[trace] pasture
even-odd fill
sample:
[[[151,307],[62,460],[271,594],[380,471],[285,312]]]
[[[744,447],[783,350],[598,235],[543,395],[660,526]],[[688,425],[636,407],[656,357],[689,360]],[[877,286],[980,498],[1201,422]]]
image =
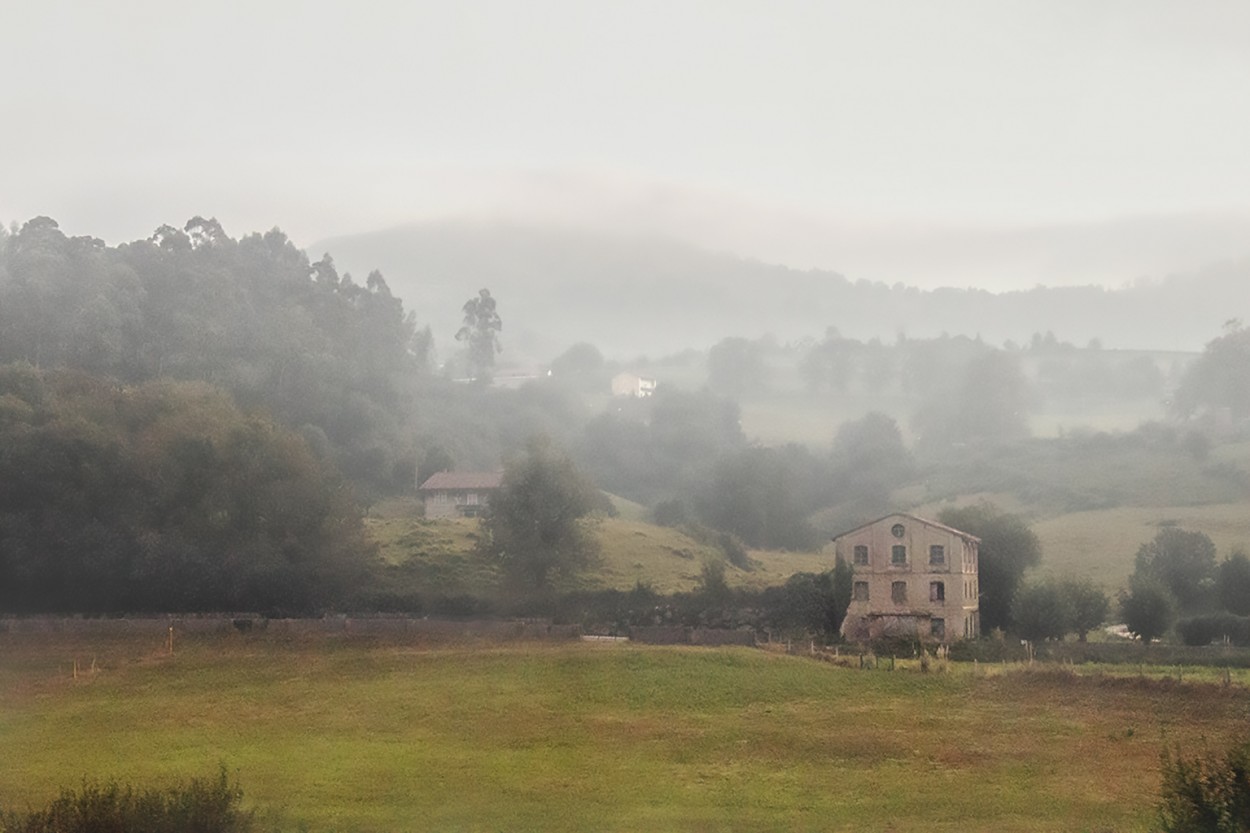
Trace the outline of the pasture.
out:
[[[1237,548],[1250,552],[1250,508],[1245,503],[1193,506],[1129,507],[1070,513],[1036,522],[1031,526],[1043,545],[1042,573],[1087,576],[1111,591],[1124,586],[1133,570],[1136,552],[1141,545],[1153,539],[1164,526],[1175,526],[1207,534],[1215,544],[1221,561]]]
[[[145,638],[39,637],[0,634],[0,803],[20,809],[86,777],[117,777],[140,784],[214,772],[220,762],[238,779],[247,801],[281,829],[364,831],[403,830],[654,830],[1137,831],[1151,827],[1160,752],[1167,745],[1193,746],[1244,729],[1250,702],[1242,676],[1230,687],[1157,678],[962,666],[926,675],[912,668],[868,671],[758,650],[652,648],[621,644],[405,644],[326,638],[291,640],[261,634],[183,639],[172,657]],[[84,671],[75,680],[70,672],[75,657]]]
[[[367,526],[385,564],[406,570],[415,590],[425,592],[490,594],[497,586],[499,577],[495,567],[475,553],[478,522],[472,519],[426,520],[392,508],[367,519]],[[664,594],[694,589],[699,583],[704,562],[724,560],[719,549],[695,540],[677,529],[659,526],[640,520],[617,517],[596,521],[596,533],[602,548],[599,561],[578,578],[579,588],[629,590],[641,581]],[[796,572],[822,572],[834,566],[831,553],[754,550],[750,554],[754,564],[750,572],[727,566],[726,578],[731,585],[758,587],[780,584]]]

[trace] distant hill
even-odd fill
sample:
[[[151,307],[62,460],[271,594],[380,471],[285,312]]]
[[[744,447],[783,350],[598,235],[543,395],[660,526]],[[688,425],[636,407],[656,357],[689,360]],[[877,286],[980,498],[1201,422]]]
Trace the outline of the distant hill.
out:
[[[587,340],[612,357],[652,356],[706,347],[729,335],[756,337],[770,333],[783,342],[822,335],[830,325],[849,338],[894,340],[900,333],[917,338],[949,334],[978,335],[993,343],[1028,341],[1033,333],[1051,331],[1061,340],[1082,344],[1097,338],[1107,347],[1197,351],[1232,317],[1250,318],[1250,259],[1113,290],[1095,286],[1044,288],[998,293],[972,289],[943,288],[934,290],[853,280],[832,271],[798,270],[711,252],[670,240],[609,235],[499,223],[440,222],[419,224],[316,242],[307,250],[314,259],[329,251],[340,270],[360,276],[380,268],[390,285],[446,348],[459,324],[459,306],[479,289],[488,286],[497,299],[503,322],[506,360],[544,362],[574,343]]]

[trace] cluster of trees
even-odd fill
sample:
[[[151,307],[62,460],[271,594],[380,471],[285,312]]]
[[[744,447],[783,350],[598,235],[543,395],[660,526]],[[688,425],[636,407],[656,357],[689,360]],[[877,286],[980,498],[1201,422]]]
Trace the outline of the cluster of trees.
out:
[[[301,435],[267,418],[243,413],[226,394],[202,383],[158,381],[129,386],[73,371],[44,371],[13,365],[0,367],[0,607],[6,610],[88,612],[195,610],[311,611],[331,607],[363,579],[371,547],[365,537],[359,513],[335,472],[313,454]]]
[[[1215,545],[1205,533],[1166,526],[1150,541],[1140,545],[1128,587],[1119,594],[1119,614],[1129,632],[1147,644],[1165,635],[1174,625],[1188,644],[1204,644],[1221,637],[1240,643],[1250,643],[1250,557],[1237,549],[1218,563]],[[1010,626],[1017,635],[1030,640],[1062,639],[1067,633],[1077,633],[1081,641],[1108,617],[1111,602],[1103,590],[1084,580],[1043,578],[1022,583],[1012,596]],[[992,599],[982,599],[982,609],[992,608]],[[982,585],[986,581],[983,560]]]
[[[1013,597],[1011,610],[1014,632],[1022,638],[1032,641],[1061,640],[1070,633],[1076,633],[1080,642],[1086,642],[1088,633],[1104,623],[1110,610],[1110,600],[1103,590],[1086,579],[1057,579],[1049,578],[1023,583]]]
[[[0,513],[0,604],[11,610],[190,610],[203,609],[318,610],[341,603],[360,590],[372,557],[360,523],[359,506],[412,487],[415,474],[455,466],[490,467],[528,435],[579,424],[574,402],[556,389],[510,392],[453,383],[429,373],[431,338],[375,271],[361,284],[337,270],[329,255],[313,262],[278,230],[233,239],[214,220],[195,217],[180,228],[162,226],[150,238],[111,247],[92,237],[66,237],[55,221],[41,216],[0,237],[0,425],[4,499]],[[502,323],[487,290],[464,306],[469,358],[489,373]]]
[[[1035,333],[1031,341],[1021,346],[1009,340],[998,349],[976,337],[942,335],[934,338],[908,338],[900,335],[892,344],[875,337],[866,341],[845,337],[831,326],[819,342],[809,339],[785,346],[769,335],[758,339],[724,338],[707,353],[708,383],[715,391],[736,397],[756,396],[788,388],[787,374],[796,370],[804,388],[811,394],[821,393],[874,395],[893,394],[923,402],[958,385],[974,361],[994,352],[1006,355],[1027,385],[1022,403],[1034,407],[1041,398],[1064,402],[1098,401],[1113,398],[1162,398],[1169,382],[1169,372],[1151,355],[1111,353],[1095,340],[1082,348],[1056,339],[1053,333]]]
[[[409,409],[413,393],[404,382],[426,362],[431,336],[391,293],[381,273],[370,273],[363,285],[337,271],[329,255],[314,263],[279,230],[232,239],[215,220],[194,217],[181,229],[163,225],[151,238],[111,247],[91,237],[67,237],[53,220],[42,216],[29,221],[0,245],[0,363],[26,362],[37,367],[68,367],[132,384],[160,378],[206,381],[227,391],[246,409],[263,408],[284,424],[299,428],[363,489],[388,492],[411,479],[412,452],[401,414]]]
[[[1173,401],[1174,412],[1183,417],[1192,416],[1201,409],[1226,409],[1234,422],[1242,422],[1250,418],[1250,330],[1237,318],[1225,324],[1224,333],[1207,344],[1201,356],[1186,373],[1176,391]]]
[[[1222,562],[1217,562],[1217,550],[1210,538],[1201,532],[1166,526],[1149,542],[1142,544],[1136,555],[1135,566],[1128,588],[1121,596],[1122,615],[1128,630],[1147,642],[1164,635],[1182,616],[1194,624],[1180,629],[1195,636],[1191,641],[1200,643],[1210,641],[1220,628],[1205,627],[1202,620],[1225,613],[1222,625],[1226,635],[1238,627],[1237,618],[1250,616],[1250,556],[1239,550],[1232,551]]]
[[[823,534],[810,521],[811,514],[834,504],[848,504],[847,517],[856,519],[889,509],[889,493],[912,473],[914,465],[895,420],[877,412],[841,425],[827,452],[796,444],[774,447],[749,445],[740,427],[738,405],[707,390],[697,392],[663,389],[650,399],[628,402],[589,421],[574,445],[574,456],[591,478],[608,491],[658,509],[657,518],[670,525],[692,520],[732,534],[754,547],[801,550],[818,545]]]

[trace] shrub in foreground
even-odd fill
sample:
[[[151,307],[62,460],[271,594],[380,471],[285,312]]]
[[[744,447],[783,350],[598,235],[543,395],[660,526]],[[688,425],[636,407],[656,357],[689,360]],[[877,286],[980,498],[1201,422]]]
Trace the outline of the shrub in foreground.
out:
[[[105,783],[85,783],[77,790],[66,789],[45,808],[24,814],[8,813],[0,817],[0,833],[247,833],[255,828],[253,815],[240,809],[241,790],[229,781],[224,767],[215,778],[193,779],[176,786],[141,790],[113,781]]]
[[[1188,758],[1181,755],[1165,754],[1162,765],[1162,783],[1160,813],[1161,826],[1165,833],[1242,833],[1250,829],[1250,742],[1241,742],[1223,753],[1207,753]]]

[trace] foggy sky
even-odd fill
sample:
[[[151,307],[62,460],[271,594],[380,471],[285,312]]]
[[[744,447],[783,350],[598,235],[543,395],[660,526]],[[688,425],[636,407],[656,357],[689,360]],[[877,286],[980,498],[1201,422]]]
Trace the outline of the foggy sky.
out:
[[[443,217],[503,218],[667,235],[761,259],[904,283],[1006,286],[1097,281],[1111,284],[1250,254],[1250,4],[1231,0],[1201,2],[754,2],[412,2],[22,3],[0,0],[0,222],[53,215],[66,231],[120,243],[197,214],[216,215],[232,235],[279,225],[298,242]]]

